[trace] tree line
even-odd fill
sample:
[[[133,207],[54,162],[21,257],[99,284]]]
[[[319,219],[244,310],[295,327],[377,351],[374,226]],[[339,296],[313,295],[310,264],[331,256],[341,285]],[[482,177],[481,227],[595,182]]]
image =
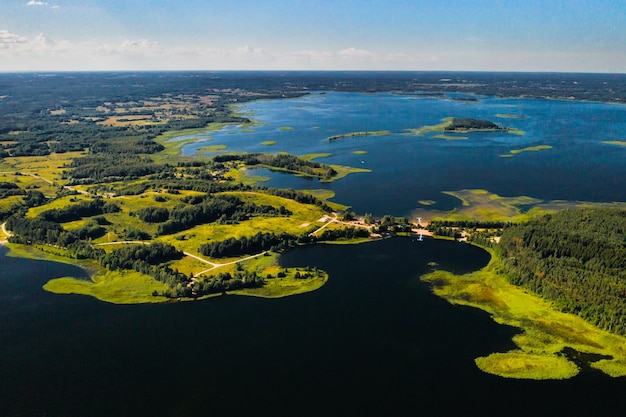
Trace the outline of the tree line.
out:
[[[218,242],[212,242],[204,244],[199,247],[199,251],[202,255],[212,257],[210,258],[236,257],[244,255],[250,255],[269,250],[280,252],[295,246],[298,240],[297,236],[285,233],[278,234],[265,232],[261,232],[249,237],[236,238],[232,237]]]
[[[119,212],[121,209],[117,204],[97,198],[97,199],[86,201],[82,201],[76,204],[72,204],[61,208],[57,208],[44,211],[37,216],[43,220],[62,223],[78,220],[84,217],[91,217],[108,213],[112,213]]]
[[[157,233],[160,235],[166,235],[186,230],[199,224],[215,222],[228,223],[235,223],[246,220],[254,216],[287,216],[292,213],[283,206],[278,208],[268,205],[259,205],[249,202],[243,202],[238,196],[227,195],[208,195],[203,199],[201,203],[193,204],[179,204],[170,211],[166,220],[159,225]]]
[[[562,211],[506,228],[500,240],[504,270],[513,284],[525,287],[551,301],[555,307],[564,312],[577,314],[592,323],[602,328],[626,336],[626,239],[626,211],[615,209],[579,209]]]

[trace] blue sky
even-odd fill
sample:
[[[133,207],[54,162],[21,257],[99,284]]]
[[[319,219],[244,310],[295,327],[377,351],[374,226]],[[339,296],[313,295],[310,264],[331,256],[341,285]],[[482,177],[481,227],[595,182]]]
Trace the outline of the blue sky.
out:
[[[0,71],[61,70],[217,70],[239,69],[358,70],[460,70],[626,72],[626,0],[356,0],[219,0],[0,0]]]

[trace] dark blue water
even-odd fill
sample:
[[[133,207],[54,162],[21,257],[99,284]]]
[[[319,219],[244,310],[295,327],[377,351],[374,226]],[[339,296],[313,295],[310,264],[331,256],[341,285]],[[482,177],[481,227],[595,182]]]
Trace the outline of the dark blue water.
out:
[[[202,416],[206,415],[347,416],[380,415],[411,416],[441,416],[477,414],[489,416],[567,415],[572,416],[620,416],[626,409],[622,399],[626,379],[613,379],[596,372],[584,373],[568,381],[515,381],[482,373],[473,363],[475,357],[514,348],[510,339],[516,329],[495,324],[483,311],[451,305],[434,295],[418,277],[428,270],[428,262],[438,262],[442,268],[461,273],[478,269],[488,262],[488,254],[466,244],[429,240],[422,242],[399,238],[357,246],[313,246],[290,252],[281,260],[285,266],[313,265],[327,270],[332,278],[324,287],[312,293],[275,300],[228,296],[200,302],[126,306],[110,305],[88,297],[47,294],[40,286],[50,277],[80,273],[71,266],[5,257],[2,249],[0,267],[5,272],[0,280],[0,416]]]
[[[429,270],[428,262],[437,262],[441,268],[461,273],[479,269],[489,260],[485,251],[463,244],[430,240],[394,239],[358,246],[313,246],[292,251],[281,259],[285,266],[310,265],[329,271],[330,281],[314,293],[274,300],[227,296],[200,302],[126,306],[107,304],[88,297],[46,293],[41,287],[50,279],[63,276],[87,276],[83,271],[68,265],[7,257],[5,247],[0,253],[0,416],[197,416],[214,415],[339,416],[538,416],[617,416],[626,414],[626,378],[613,379],[593,370],[566,381],[515,381],[481,373],[473,362],[476,357],[514,348],[510,339],[517,329],[498,325],[483,311],[455,306],[433,295],[419,277]],[[373,169],[372,174],[357,174],[330,184],[273,173],[269,185],[333,189],[337,201],[353,205],[356,212],[407,214],[418,205],[418,200],[436,199],[438,208],[450,208],[459,203],[440,191],[479,187],[504,195],[526,195],[546,199],[624,201],[624,148],[602,144],[603,140],[624,140],[625,108],[602,104],[480,98],[478,103],[389,94],[326,93],[291,100],[252,102],[244,107],[265,125],[253,127],[254,133],[242,133],[237,126],[211,133],[212,144],[226,144],[230,150],[333,153],[322,161]],[[402,135],[408,129],[438,123],[445,116],[485,118],[528,131],[525,137],[499,133],[473,133],[466,142]],[[323,140],[330,135],[355,131],[392,129],[393,135],[350,139],[329,143]],[[540,144],[554,145],[553,150],[521,154],[509,159],[498,157],[510,150]],[[519,114],[527,118],[497,119],[497,113]],[[275,139],[279,144],[268,147],[259,143]],[[353,155],[353,150],[367,150],[367,155]]]
[[[504,196],[526,195],[545,200],[626,201],[625,183],[626,173],[626,148],[601,142],[626,139],[626,106],[608,104],[530,99],[503,99],[482,97],[476,102],[386,93],[371,94],[326,92],[288,100],[257,101],[245,104],[241,110],[264,125],[252,127],[253,132],[243,132],[239,127],[231,126],[220,132],[211,132],[212,144],[225,144],[229,151],[270,152],[284,151],[299,155],[311,153],[331,153],[331,157],[319,158],[320,162],[367,168],[374,171],[368,174],[355,174],[331,184],[272,172],[267,186],[290,187],[299,189],[326,188],[336,192],[335,201],[351,205],[354,211],[362,213],[406,215],[419,206],[419,200],[435,200],[438,204],[432,208],[448,210],[461,203],[452,198],[443,196],[440,192],[472,188],[485,189]],[[525,136],[499,132],[489,132],[465,134],[470,139],[452,141],[431,138],[434,134],[419,136],[406,136],[407,130],[440,123],[447,116],[487,119],[505,126],[525,130]],[[328,136],[357,131],[373,131],[390,130],[392,135],[359,137],[330,142],[324,141]],[[509,151],[536,145],[551,145],[554,149],[538,152],[526,152],[511,158],[499,157]],[[185,154],[194,154],[202,141],[184,147]],[[277,145],[263,146],[261,141],[275,140]],[[367,150],[367,155],[353,155],[354,150]],[[520,118],[501,118],[501,114],[514,114]],[[293,130],[281,130],[286,125]]]

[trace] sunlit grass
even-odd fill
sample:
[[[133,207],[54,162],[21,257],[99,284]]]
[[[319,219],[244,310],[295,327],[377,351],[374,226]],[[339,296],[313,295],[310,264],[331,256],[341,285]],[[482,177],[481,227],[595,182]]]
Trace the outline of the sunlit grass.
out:
[[[579,370],[576,365],[560,355],[547,355],[529,353],[521,351],[513,351],[504,353],[495,353],[485,357],[477,358],[475,361],[478,367],[485,372],[509,378],[542,380],[547,379],[568,379],[578,374]]]
[[[153,291],[164,291],[168,288],[165,284],[158,282],[147,276],[134,271],[125,271],[103,271],[93,276],[91,281],[75,279],[70,277],[54,279],[45,284],[43,288],[48,291],[59,294],[76,294],[92,296],[102,301],[118,304],[128,304],[151,303],[163,302],[168,300],[167,298],[152,295]]]
[[[508,158],[524,152],[535,152],[552,149],[553,147],[549,145],[536,145],[538,146],[533,146],[520,149],[514,149],[510,151],[509,150],[509,154],[503,154],[499,156],[502,157]]]
[[[215,145],[209,145],[200,147],[196,152],[197,154],[201,155],[204,153],[215,153],[227,149],[227,145],[221,144],[217,144]]]
[[[432,136],[432,138],[436,139],[455,140],[467,140],[470,138],[466,136],[460,136],[441,134],[436,135]]]
[[[433,200],[420,200],[417,202],[421,205],[426,206],[431,206],[437,203]]]
[[[373,171],[370,169],[357,168],[348,166],[338,165],[330,165],[337,173],[336,175],[329,179],[323,179],[319,181],[324,182],[333,182],[343,178],[351,174],[360,173],[369,173]]]
[[[626,141],[602,141],[602,143],[611,145],[622,146],[626,146]]]
[[[477,364],[486,372],[513,378],[551,379],[573,376],[572,363],[557,355],[567,346],[577,351],[610,356],[614,359],[600,361],[591,365],[613,376],[626,376],[626,338],[599,329],[577,316],[563,313],[554,310],[549,302],[519,287],[512,285],[498,272],[501,268],[499,259],[492,253],[492,258],[489,264],[480,271],[460,276],[446,271],[437,271],[424,275],[422,279],[433,284],[433,292],[454,304],[459,304],[478,308],[487,311],[496,322],[521,328],[521,332],[512,339],[519,349],[504,354],[492,355],[477,360]]]
[[[80,202],[92,201],[94,199],[83,195],[75,195],[65,196],[54,200],[42,206],[34,207],[29,209],[26,215],[26,217],[32,218],[36,217],[43,212],[54,209],[61,209],[68,206],[81,203]]]
[[[335,197],[335,192],[331,190],[325,189],[317,189],[313,190],[300,190],[305,193],[310,194],[321,200],[325,201],[327,205],[328,205],[335,211],[344,211],[349,210],[350,206],[335,202],[329,201],[331,199]]]
[[[154,141],[164,146],[164,150],[150,156],[155,162],[163,163],[167,162],[174,163],[180,158],[180,154],[182,149],[186,144],[193,143],[200,141],[204,142],[214,140],[206,133],[223,129],[228,124],[222,123],[211,123],[203,128],[199,128],[180,130],[175,130],[166,132],[158,136]],[[191,138],[183,140],[171,140],[179,137],[190,136],[194,136],[195,135],[202,136],[198,138]]]

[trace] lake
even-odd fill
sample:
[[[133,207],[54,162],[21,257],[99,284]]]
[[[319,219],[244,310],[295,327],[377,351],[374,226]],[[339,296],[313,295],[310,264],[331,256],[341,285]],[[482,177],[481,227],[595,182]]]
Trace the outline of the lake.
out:
[[[264,170],[250,173],[271,177],[265,185],[300,189],[325,188],[336,192],[335,201],[350,205],[356,213],[408,215],[420,207],[419,200],[432,200],[437,202],[433,209],[448,210],[460,205],[459,201],[440,192],[474,188],[484,189],[503,196],[525,195],[544,200],[625,201],[626,147],[605,144],[604,141],[623,141],[626,130],[626,106],[610,104],[530,99],[477,97],[475,101],[459,101],[457,97],[432,97],[412,94],[321,92],[294,99],[255,101],[241,106],[239,111],[261,124],[249,127],[230,126],[218,132],[210,132],[211,141],[202,140],[185,146],[182,153],[193,155],[204,145],[226,145],[225,151],[274,152],[284,151],[295,154],[330,153],[329,157],[316,159],[320,162],[371,169],[373,173],[355,174],[331,184]],[[465,117],[491,120],[499,125],[523,130],[525,135],[497,132],[476,132],[455,135],[469,139],[454,140],[436,139],[434,133],[421,136],[407,135],[408,130],[441,123],[444,117]],[[391,135],[356,137],[327,142],[329,136],[353,132],[391,130]],[[521,149],[538,145],[553,146],[549,150],[521,153],[511,157],[501,157],[514,149]],[[266,141],[276,141],[274,146],[261,145]],[[356,150],[367,151],[366,155],[354,155]],[[206,135],[199,135],[197,139],[206,139]]]
[[[418,279],[435,261],[439,268],[461,273],[477,270],[487,264],[489,255],[474,246],[446,241],[397,238],[354,246],[320,245],[295,249],[280,259],[284,266],[315,266],[329,272],[329,283],[315,292],[274,300],[229,296],[196,302],[125,306],[107,304],[88,297],[50,294],[41,288],[49,279],[69,275],[87,277],[83,271],[69,265],[8,257],[0,246],[0,416],[184,416],[269,414],[279,416],[453,416],[457,415],[512,416],[545,415],[592,416],[624,415],[626,378],[614,379],[592,370],[565,381],[517,381],[482,373],[473,363],[476,357],[514,348],[510,339],[517,329],[495,324],[484,311],[451,305],[432,294],[429,286]],[[527,195],[542,199],[570,199],[596,201],[625,201],[623,182],[626,176],[624,147],[605,145],[602,141],[623,139],[626,108],[617,105],[478,97],[478,102],[408,94],[365,94],[328,92],[287,100],[250,102],[240,109],[262,123],[247,132],[236,126],[204,135],[210,145],[223,144],[230,150],[333,154],[319,161],[369,168],[373,173],[356,174],[330,184],[270,172],[268,185],[301,188],[327,188],[336,192],[336,201],[352,205],[357,213],[407,215],[419,206],[419,200],[436,200],[435,209],[451,209],[461,202],[440,192],[478,187],[506,196]],[[524,136],[495,132],[473,133],[464,141],[405,135],[406,130],[439,123],[446,116],[483,118],[526,131]],[[331,134],[389,129],[393,134],[325,142]],[[554,147],[548,151],[519,153],[510,159],[499,156],[515,149],[544,144]],[[187,154],[194,154],[201,143],[184,147]],[[354,150],[365,150],[368,154],[354,155]],[[276,146],[260,144],[275,139]]]
[[[7,272],[0,281],[3,306],[0,316],[0,373],[0,416],[137,416],[245,415],[262,412],[277,415],[461,415],[472,409],[484,415],[528,415],[537,411],[559,415],[608,415],[617,410],[626,410],[622,400],[626,379],[612,379],[598,372],[587,372],[567,381],[511,381],[480,372],[472,360],[478,356],[511,349],[514,328],[497,325],[483,311],[451,305],[434,295],[418,277],[429,270],[428,262],[437,262],[441,268],[461,273],[477,269],[488,263],[486,252],[465,244],[427,239],[423,243],[407,237],[354,246],[315,246],[292,251],[281,260],[285,266],[313,265],[328,271],[331,277],[327,285],[312,293],[275,300],[228,296],[200,302],[126,306],[106,304],[87,297],[47,294],[41,287],[49,277],[76,273],[71,266],[6,257],[3,249],[0,265]],[[35,275],[24,271],[34,266],[42,269]]]

